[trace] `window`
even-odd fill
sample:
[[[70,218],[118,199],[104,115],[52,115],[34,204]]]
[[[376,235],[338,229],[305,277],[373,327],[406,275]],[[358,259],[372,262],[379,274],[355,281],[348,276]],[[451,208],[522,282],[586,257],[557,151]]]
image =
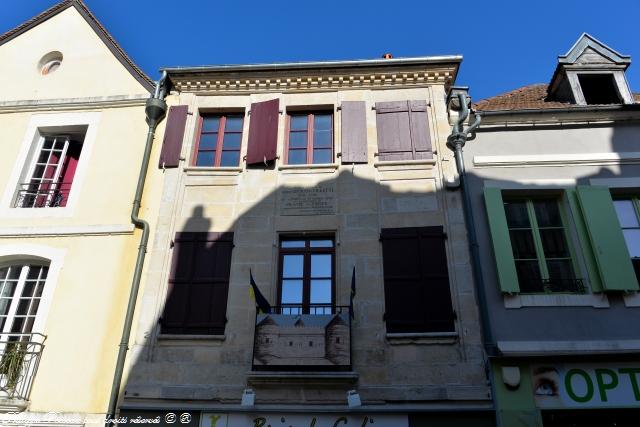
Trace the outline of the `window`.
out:
[[[613,201],[615,209],[623,234],[625,242],[635,270],[636,276],[640,282],[640,200],[636,197],[628,197],[626,198],[618,198]]]
[[[622,101],[618,92],[616,82],[613,74],[578,74],[578,78],[586,104],[590,105],[607,104],[622,104]]]
[[[31,333],[42,296],[48,272],[48,266],[33,264],[11,264],[0,268],[0,341],[8,341],[28,338],[20,335]]]
[[[52,207],[62,207],[66,206],[82,148],[83,134],[64,134],[60,135],[44,135],[40,137],[32,161],[24,175],[25,179],[18,186],[14,207],[29,208]]]
[[[335,303],[334,296],[335,272],[335,246],[333,236],[303,237],[281,237],[279,253],[280,274],[279,279],[279,302],[282,314],[332,314]]]
[[[385,303],[385,320],[388,333],[422,333],[455,332],[454,317],[450,293],[444,231],[442,226],[427,227],[399,228],[382,229],[381,236],[383,259]]]
[[[286,159],[285,163],[294,165],[297,164],[325,164],[333,162],[333,116],[331,112],[324,112],[323,111],[310,113],[290,113],[288,118],[289,122],[289,129],[286,153]]]
[[[413,101],[385,102],[376,103],[376,120],[378,144],[378,158],[382,161],[420,160],[433,158],[429,127],[426,101],[420,100]]]
[[[161,331],[165,334],[219,335],[224,333],[226,321],[226,312],[233,242],[233,233],[180,232],[176,234],[174,244],[167,300],[161,320]]]
[[[195,166],[222,167],[237,167],[239,164],[243,122],[243,114],[210,115],[201,115],[200,122],[200,128],[196,151]]]
[[[571,256],[561,212],[558,202],[555,198],[509,198],[504,200],[504,207],[507,223],[518,280],[521,292],[583,292],[582,281],[576,280]]]

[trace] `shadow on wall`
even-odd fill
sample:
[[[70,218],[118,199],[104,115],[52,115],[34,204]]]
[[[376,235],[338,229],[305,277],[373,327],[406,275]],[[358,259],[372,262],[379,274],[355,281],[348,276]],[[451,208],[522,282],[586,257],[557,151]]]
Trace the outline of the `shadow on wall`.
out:
[[[143,311],[138,341],[130,355],[130,371],[125,387],[125,405],[159,399],[177,404],[197,400],[216,404],[239,403],[244,388],[253,387],[260,403],[316,403],[346,405],[346,391],[355,388],[355,382],[371,387],[371,396],[392,401],[405,391],[388,389],[395,384],[412,384],[416,400],[445,395],[448,384],[457,383],[463,370],[468,386],[475,387],[482,396],[487,396],[477,310],[473,295],[459,192],[436,191],[436,166],[422,165],[420,170],[378,171],[367,165],[353,165],[325,174],[247,169],[238,176],[238,186],[219,186],[211,176],[211,186],[185,187],[184,205],[175,207],[178,217],[171,245],[158,240],[153,259],[172,259],[171,268],[146,285],[142,301],[152,300],[154,304],[141,304],[142,309],[158,304],[152,321],[149,311]],[[281,290],[278,284],[281,269],[292,278],[288,287],[301,273],[295,265],[283,266],[279,241],[293,237],[292,251],[300,242],[319,237],[318,247],[308,249],[323,254],[336,252],[334,263],[322,265],[321,259],[301,267],[308,276],[310,269],[329,269],[328,277],[317,276],[318,289],[303,288],[304,315],[317,297],[321,300],[330,294],[329,306],[349,306],[352,271],[355,266],[357,283],[351,340],[353,369],[360,376],[319,384],[302,381],[285,386],[256,382],[252,370],[256,319],[255,304],[249,293],[250,268],[260,290],[272,305],[280,305],[280,294],[288,291],[287,298],[298,298],[295,291]],[[432,246],[417,247],[403,259],[406,276],[398,280],[429,280],[429,286],[409,286],[385,301],[381,236],[382,228],[420,227],[433,226],[422,244]],[[468,331],[452,345],[441,346],[438,352],[422,352],[413,360],[395,358],[384,338],[386,316],[388,326],[394,315],[423,322],[419,327]],[[335,284],[330,290],[320,289],[327,279]],[[449,273],[446,258],[456,270]],[[367,390],[362,391],[364,400],[369,397]]]

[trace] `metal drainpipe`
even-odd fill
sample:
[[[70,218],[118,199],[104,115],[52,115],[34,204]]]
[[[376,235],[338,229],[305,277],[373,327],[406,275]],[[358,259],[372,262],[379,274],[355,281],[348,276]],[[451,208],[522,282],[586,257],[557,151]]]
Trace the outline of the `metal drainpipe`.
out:
[[[491,326],[483,277],[476,229],[474,220],[470,194],[467,185],[463,154],[463,148],[470,134],[480,125],[481,119],[480,115],[476,115],[474,123],[465,129],[463,123],[470,114],[465,93],[458,92],[457,96],[462,110],[452,129],[452,133],[447,140],[447,146],[454,152],[459,178],[459,186],[462,190],[463,200],[463,207],[471,255],[473,276],[478,297],[482,327],[483,344],[486,352],[490,356],[496,355],[496,347]]]
[[[149,223],[138,216],[153,143],[154,136],[156,127],[166,114],[167,106],[163,99],[165,95],[164,83],[168,73],[164,71],[161,78],[157,83],[154,95],[147,100],[145,110],[148,130],[143,158],[140,169],[131,215],[131,220],[135,227],[143,230],[137,256],[123,329],[114,375],[105,426],[110,426],[109,420],[115,418],[120,391],[125,362],[139,288],[149,236]]]

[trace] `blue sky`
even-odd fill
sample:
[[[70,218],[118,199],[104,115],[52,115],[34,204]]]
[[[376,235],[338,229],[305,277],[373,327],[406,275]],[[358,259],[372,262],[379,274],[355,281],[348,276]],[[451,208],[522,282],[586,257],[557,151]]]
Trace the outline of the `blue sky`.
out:
[[[249,0],[239,1],[205,0],[85,0],[90,9],[139,66],[155,80],[160,66],[233,64],[341,59],[371,59],[390,51],[395,57],[453,54],[462,54],[464,58],[456,84],[470,86],[473,99],[478,100],[533,83],[548,82],[555,67],[557,55],[566,53],[582,32],[587,32],[619,52],[631,56],[636,63],[629,68],[627,75],[632,90],[640,93],[640,37],[637,32],[640,15],[640,0],[601,1],[587,0],[563,0],[528,2],[506,1],[430,1],[326,0],[322,2],[306,2],[298,0]],[[0,33],[5,32],[54,4],[56,0],[1,0]]]

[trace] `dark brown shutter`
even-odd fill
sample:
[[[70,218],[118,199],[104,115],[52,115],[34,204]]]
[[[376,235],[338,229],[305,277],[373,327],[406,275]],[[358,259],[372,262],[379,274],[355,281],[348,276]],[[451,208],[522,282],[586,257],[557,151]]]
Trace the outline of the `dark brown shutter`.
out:
[[[247,155],[246,161],[248,165],[262,163],[274,160],[277,155],[277,137],[279,113],[279,99],[275,99],[268,101],[255,103],[251,104],[250,122]]]
[[[342,163],[367,163],[367,140],[366,117],[366,111],[365,102],[361,101],[343,101],[341,107],[341,124],[342,132],[341,136],[342,144]]]
[[[159,168],[173,168],[179,166],[180,155],[185,128],[188,110],[188,106],[184,105],[170,106],[166,125],[163,143],[159,161]]]
[[[429,129],[427,110],[427,102],[419,100],[417,101],[409,101],[410,112],[411,138],[415,151],[415,155],[414,159],[431,159],[433,156],[431,139]]]
[[[413,159],[413,152],[411,144],[408,103],[405,100],[400,102],[386,102],[376,103],[376,120],[377,128],[379,160],[383,161],[398,160],[409,160]]]
[[[172,334],[223,334],[226,321],[226,312],[233,241],[233,233],[182,232],[176,234],[169,284],[169,292],[162,319],[162,332]]]
[[[383,260],[385,295],[385,316],[388,333],[454,332],[454,318],[450,294],[443,228],[438,227],[402,228],[382,229],[381,237],[383,250]]]

